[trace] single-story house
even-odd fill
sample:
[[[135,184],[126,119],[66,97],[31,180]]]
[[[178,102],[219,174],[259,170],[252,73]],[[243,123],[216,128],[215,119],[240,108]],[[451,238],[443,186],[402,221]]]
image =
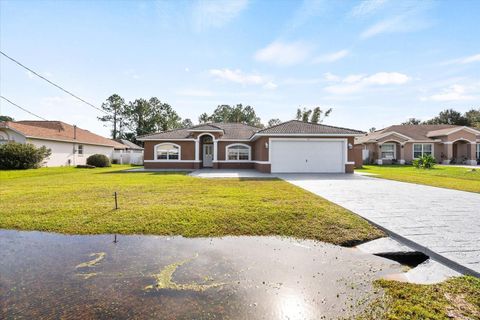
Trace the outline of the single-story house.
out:
[[[194,169],[203,168],[254,169],[264,172],[311,172],[326,173],[335,172],[342,173],[346,172],[350,173],[354,171],[353,149],[354,137],[365,135],[361,131],[325,125],[292,120],[269,128],[263,129],[239,123],[214,123],[202,124],[187,128],[167,131],[141,136],[136,139],[144,142],[144,165],[146,169]]]
[[[124,145],[75,126],[59,121],[7,121],[5,122],[0,122],[0,143],[5,143],[10,141],[14,141],[20,143],[31,143],[38,147],[44,146],[52,150],[51,156],[45,160],[44,166],[56,166],[79,165],[85,164],[88,157],[94,154],[103,154],[111,159],[114,149],[125,149]]]
[[[128,140],[124,139],[115,139],[115,141],[119,143],[125,147],[123,148],[115,148],[112,159],[114,163],[122,164],[126,164],[143,165],[143,148]]]
[[[355,148],[362,150],[364,162],[380,164],[393,163],[403,164],[410,163],[415,159],[426,154],[430,154],[436,159],[437,163],[450,164],[461,164],[476,165],[480,158],[480,130],[464,126],[448,125],[395,125],[355,138]]]

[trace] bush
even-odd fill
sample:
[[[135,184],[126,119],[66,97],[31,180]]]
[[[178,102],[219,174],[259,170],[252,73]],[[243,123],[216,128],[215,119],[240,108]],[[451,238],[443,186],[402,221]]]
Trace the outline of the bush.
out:
[[[34,145],[29,143],[25,144],[14,142],[9,142],[5,144],[0,144],[0,169],[6,170],[17,169],[27,169],[36,168],[40,167],[45,159],[51,155],[51,150],[43,146],[38,148]]]
[[[413,165],[418,168],[426,169],[430,169],[433,168],[436,163],[436,162],[435,158],[431,155],[424,155],[419,158],[414,160],[413,161]]]
[[[76,168],[84,168],[91,169],[96,168],[95,166],[86,164],[87,165],[77,165]]]
[[[111,165],[110,161],[108,157],[102,154],[95,154],[90,156],[89,156],[86,161],[87,165],[89,165],[97,167],[110,167]]]

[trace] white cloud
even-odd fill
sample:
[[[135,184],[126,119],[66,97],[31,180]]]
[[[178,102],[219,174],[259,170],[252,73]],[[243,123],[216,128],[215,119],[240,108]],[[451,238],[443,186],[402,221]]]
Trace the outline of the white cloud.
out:
[[[370,75],[356,74],[348,75],[344,78],[328,73],[326,77],[329,81],[335,83],[326,87],[325,90],[330,93],[337,94],[347,94],[356,92],[374,86],[399,85],[405,84],[411,78],[404,74],[396,72],[380,72]]]
[[[428,13],[435,2],[426,0],[421,2],[415,1],[400,1],[394,2],[395,5],[389,9],[390,13],[387,17],[370,26],[360,34],[360,38],[365,39],[382,34],[389,33],[400,33],[411,32],[423,29],[430,26],[432,24],[432,20],[428,17]]]
[[[385,0],[367,0],[361,2],[357,5],[351,10],[349,15],[353,17],[361,17],[368,16],[376,12],[384,6],[387,1]]]
[[[456,84],[451,86],[446,89],[445,89],[440,93],[432,95],[429,97],[422,97],[421,100],[423,101],[427,100],[440,101],[452,101],[471,100],[475,98],[475,97],[468,94],[468,88],[464,86]]]
[[[217,28],[224,26],[241,13],[248,5],[248,0],[198,0],[193,6],[193,18],[194,26],[197,31],[201,31],[210,27]]]
[[[450,60],[442,63],[442,65],[457,64],[467,64],[471,63],[480,62],[480,54],[476,54],[474,55],[473,55],[456,59]]]
[[[346,49],[324,55],[318,57],[313,60],[313,63],[329,63],[337,61],[349,55],[351,53],[347,50]]]
[[[209,74],[218,79],[224,80],[244,85],[260,85],[267,89],[274,89],[278,86],[274,83],[267,77],[257,74],[247,74],[238,69],[233,70],[226,68],[223,69],[213,69],[209,70]]]
[[[325,80],[333,82],[340,81],[341,79],[342,78],[329,72],[325,73],[324,76]]]
[[[305,43],[300,41],[288,43],[278,41],[274,41],[264,48],[257,51],[254,58],[258,61],[266,62],[274,64],[287,66],[292,65],[299,63],[303,61],[310,56],[311,47]]]

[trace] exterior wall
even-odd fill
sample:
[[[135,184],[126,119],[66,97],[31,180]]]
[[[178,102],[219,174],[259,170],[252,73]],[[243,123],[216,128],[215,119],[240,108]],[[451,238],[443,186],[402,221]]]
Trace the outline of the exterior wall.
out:
[[[181,148],[181,157],[180,155],[181,160],[190,160],[195,161],[195,141],[177,141],[171,140],[173,141],[144,141],[144,160],[154,160],[154,149],[155,145],[162,143],[168,143],[170,142],[179,145]]]
[[[22,135],[12,130],[6,128],[4,129],[0,129],[0,134],[3,139],[0,139],[0,143],[6,143],[4,142],[12,141],[20,143],[24,143],[26,142],[26,138]]]
[[[214,163],[215,168],[222,169],[254,169],[254,163],[250,162],[216,162],[218,163]]]
[[[355,168],[361,168],[363,165],[363,145],[355,145],[354,148],[354,156]]]
[[[444,142],[452,142],[460,139],[462,140],[475,141],[476,139],[476,135],[472,133],[465,130],[460,130],[460,131],[452,133],[452,134],[439,138]]]
[[[226,141],[218,141],[217,151],[218,153],[217,158],[219,161],[223,161],[227,160],[226,157],[226,147],[229,145],[239,144],[243,144],[247,145],[251,147],[251,160],[255,160],[254,158],[255,154],[254,151],[254,147],[251,142],[244,142]]]
[[[44,146],[52,150],[52,155],[45,161],[45,166],[57,166],[78,165],[82,165],[86,164],[86,160],[90,155],[97,154],[103,154],[112,159],[113,147],[93,145],[78,143],[54,141],[28,138],[25,142],[31,143],[38,147]],[[74,153],[74,149],[78,149],[78,145],[83,145],[83,154],[78,154]]]
[[[271,171],[271,166],[270,164],[262,163],[254,163],[254,169],[255,169],[261,172],[266,173],[270,173]]]
[[[145,162],[144,164],[144,168],[147,169],[183,169],[190,170],[199,169],[199,163],[197,162]]]
[[[259,138],[253,142],[253,150],[254,154],[253,159],[257,161],[268,161],[269,152],[268,148],[265,148],[265,143],[269,143],[269,138],[267,137],[261,137]]]

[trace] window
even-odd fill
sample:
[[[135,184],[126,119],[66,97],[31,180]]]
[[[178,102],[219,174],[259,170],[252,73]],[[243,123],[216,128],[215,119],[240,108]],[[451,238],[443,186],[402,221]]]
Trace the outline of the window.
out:
[[[381,146],[381,158],[384,159],[395,159],[396,157],[396,148],[394,143],[386,143]]]
[[[479,142],[476,146],[476,156],[477,160],[480,160],[480,144]]]
[[[416,159],[417,159],[424,155],[433,155],[433,145],[431,144],[414,144],[413,147],[413,158]]]
[[[180,146],[170,143],[166,143],[155,146],[155,150],[156,160],[180,160]]]
[[[242,161],[246,161],[250,160],[250,147],[246,145],[234,144],[236,145],[231,145],[227,146],[227,153],[226,151],[227,156],[227,160],[233,161],[237,161],[241,160]]]
[[[78,155],[83,155],[84,153],[84,146],[82,145],[78,145],[77,150]]]

